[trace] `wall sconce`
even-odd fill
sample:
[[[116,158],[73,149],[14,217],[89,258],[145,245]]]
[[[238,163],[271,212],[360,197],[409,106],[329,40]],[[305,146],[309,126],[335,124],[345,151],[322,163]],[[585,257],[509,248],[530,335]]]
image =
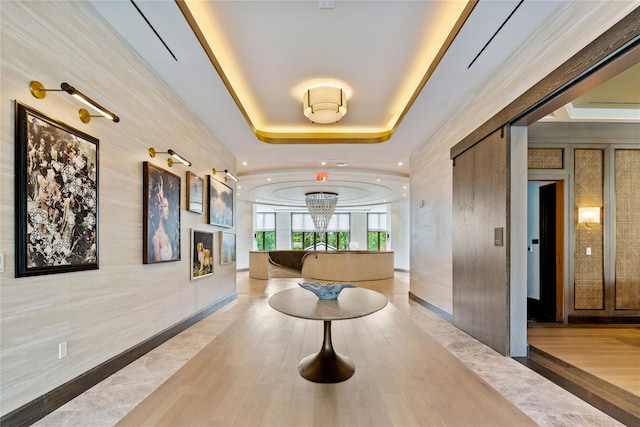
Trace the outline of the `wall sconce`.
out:
[[[156,151],[153,147],[149,147],[149,153],[150,157],[155,158],[157,154],[168,154],[172,157],[167,158],[167,163],[169,167],[172,167],[174,163],[174,159],[189,167],[193,164],[182,156],[176,153],[174,150],[170,149],[166,152],[160,152]]]
[[[594,223],[600,224],[600,215],[601,207],[578,207],[578,224],[584,224],[588,227],[592,227]]]
[[[226,174],[225,178],[225,182],[227,182],[228,178],[229,178],[236,182],[239,182],[239,178],[230,172],[226,169],[223,171],[219,171],[214,168],[213,167],[212,172],[214,175],[218,173],[216,172],[223,172]]]
[[[83,123],[88,123],[92,117],[105,117],[116,123],[119,122],[119,117],[85,95],[78,91],[72,86],[65,82],[61,83],[61,89],[47,89],[38,81],[31,81],[29,87],[32,95],[38,99],[44,99],[47,91],[55,91],[53,92],[65,91],[91,108],[100,114],[100,116],[90,115],[86,109],[79,109],[79,117]]]

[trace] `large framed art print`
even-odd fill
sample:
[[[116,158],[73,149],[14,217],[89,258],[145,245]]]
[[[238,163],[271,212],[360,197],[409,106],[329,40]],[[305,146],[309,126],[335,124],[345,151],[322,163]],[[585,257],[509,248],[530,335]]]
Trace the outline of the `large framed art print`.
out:
[[[143,263],[148,264],[164,262],[177,261],[181,260],[180,227],[181,191],[181,181],[180,177],[148,162],[143,162]]]
[[[209,224],[229,228],[233,227],[234,208],[233,207],[233,189],[225,184],[215,179],[212,175],[208,175],[209,179],[208,191],[209,201]]]
[[[28,107],[15,102],[15,150],[16,268],[15,277],[98,269],[98,143],[97,139]]]

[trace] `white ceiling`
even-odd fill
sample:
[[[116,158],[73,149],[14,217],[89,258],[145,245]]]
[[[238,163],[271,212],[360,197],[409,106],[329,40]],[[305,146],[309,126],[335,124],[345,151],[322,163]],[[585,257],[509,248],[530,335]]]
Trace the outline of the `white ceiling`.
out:
[[[222,38],[212,48],[240,102],[236,103],[177,4],[172,1],[110,1],[92,0],[93,5],[140,55],[182,98],[192,110],[237,157],[237,165],[233,165],[241,180],[237,193],[239,199],[284,206],[304,206],[304,193],[310,191],[333,191],[340,194],[338,207],[370,205],[389,202],[408,196],[409,159],[413,150],[420,145],[534,32],[562,6],[563,1],[524,1],[473,64],[468,66],[516,7],[518,1],[480,1],[475,8],[388,141],[374,144],[271,144],[260,141],[252,128],[295,130],[305,136],[321,133],[337,134],[388,126],[397,109],[390,107],[400,87],[408,81],[407,72],[415,63],[422,64],[422,76],[433,57],[421,48],[423,40],[435,37],[440,48],[443,38],[430,32],[447,18],[437,15],[452,1],[335,1],[333,8],[325,9],[319,6],[332,1],[200,1],[193,4],[208,8],[210,16],[197,9],[197,18],[211,19]],[[335,125],[312,124],[303,116],[301,95],[306,83],[319,78],[342,82],[351,95],[346,117]],[[329,180],[320,184],[314,180],[316,171],[328,171]],[[245,118],[238,105],[249,108],[255,104],[255,114]],[[157,34],[152,29],[135,7],[139,8]],[[253,99],[237,95],[244,92]],[[174,61],[167,46],[178,60]]]

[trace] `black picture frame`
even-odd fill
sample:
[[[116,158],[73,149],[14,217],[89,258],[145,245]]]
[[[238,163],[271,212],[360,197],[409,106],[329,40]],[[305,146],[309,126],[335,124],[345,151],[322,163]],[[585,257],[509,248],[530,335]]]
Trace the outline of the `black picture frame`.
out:
[[[99,234],[98,229],[98,190],[99,140],[16,101],[15,106],[15,171],[16,263],[15,276],[20,277],[98,269]]]
[[[192,229],[191,236],[191,246],[190,279],[194,280],[210,276],[214,274],[214,232]]]
[[[233,189],[222,182],[215,179],[212,175],[208,175],[209,186],[208,184],[209,213],[208,224],[229,228],[233,227],[234,219],[234,204]]]
[[[204,213],[204,180],[189,170],[186,174],[187,179],[186,183],[187,201],[187,210],[191,212],[202,214]]]
[[[143,162],[143,263],[148,264],[177,261],[181,260],[180,224],[181,202],[181,178],[176,175],[148,162]]]

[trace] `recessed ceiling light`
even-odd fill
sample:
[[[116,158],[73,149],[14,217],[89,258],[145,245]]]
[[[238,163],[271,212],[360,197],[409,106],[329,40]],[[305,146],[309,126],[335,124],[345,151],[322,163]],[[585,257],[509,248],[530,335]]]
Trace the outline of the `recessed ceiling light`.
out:
[[[243,161],[242,163],[245,167],[248,163],[246,161]]]
[[[348,165],[348,163],[344,162],[338,162],[337,161],[336,166],[341,167],[347,167]]]
[[[271,178],[267,178],[267,181],[271,181]]]
[[[380,178],[379,178],[375,180],[378,182],[380,182]]]
[[[327,162],[323,161],[321,163],[322,166],[326,165],[326,163]]]
[[[408,186],[403,186],[403,189],[406,189],[407,187]]]
[[[398,165],[401,166],[403,165],[403,162],[399,161],[401,162],[398,162]]]

